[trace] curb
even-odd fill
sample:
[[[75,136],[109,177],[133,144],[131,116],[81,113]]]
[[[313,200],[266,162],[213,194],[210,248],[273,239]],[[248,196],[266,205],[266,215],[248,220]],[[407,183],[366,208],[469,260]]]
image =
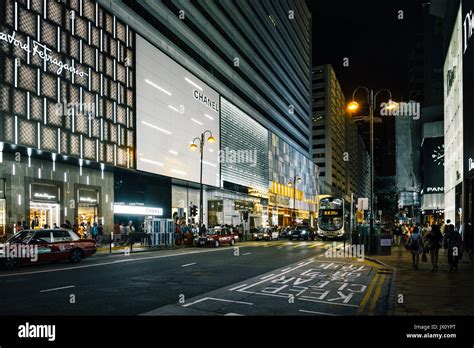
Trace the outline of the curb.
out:
[[[178,250],[187,249],[191,247],[189,246],[187,247],[182,247],[162,248],[152,248],[141,250],[135,250],[131,249],[130,254],[142,253],[151,252],[167,251],[174,250]],[[101,257],[119,255],[123,255],[126,249],[125,248],[122,250],[110,253],[107,249],[107,251],[99,251],[94,254],[93,257],[97,257],[97,256]]]
[[[397,270],[393,267],[375,258],[371,257],[365,257],[365,259],[366,259],[373,262],[385,267],[391,269],[393,273],[392,272],[391,280],[389,285],[388,304],[387,315],[393,316],[395,313],[396,290],[395,284],[396,282],[397,274]]]

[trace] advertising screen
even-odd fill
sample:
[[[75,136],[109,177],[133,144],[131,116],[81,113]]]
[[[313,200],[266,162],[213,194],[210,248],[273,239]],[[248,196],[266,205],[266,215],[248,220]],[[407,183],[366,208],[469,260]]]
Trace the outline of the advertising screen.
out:
[[[444,137],[438,137],[436,138],[428,138],[424,140],[423,148],[423,193],[444,193]]]
[[[144,39],[137,35],[137,169],[148,172],[195,182],[199,182],[200,168],[200,162],[199,141],[195,141],[198,146],[193,152],[189,147],[195,137],[200,138],[202,133],[209,130],[215,140],[212,144],[207,140],[211,134],[206,132],[203,159],[203,184],[219,187],[219,172],[218,151],[220,147],[219,138],[220,106],[218,93]]]

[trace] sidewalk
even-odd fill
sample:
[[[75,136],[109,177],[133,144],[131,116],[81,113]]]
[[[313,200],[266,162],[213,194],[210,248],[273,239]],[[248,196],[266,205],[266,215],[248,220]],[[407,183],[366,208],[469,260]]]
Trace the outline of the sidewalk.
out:
[[[166,250],[177,250],[186,248],[193,247],[192,245],[177,246],[171,247],[159,246],[149,247],[140,243],[134,243],[130,249],[130,245],[119,245],[112,247],[112,252],[110,252],[110,248],[109,244],[104,244],[97,247],[97,251],[95,255],[113,255],[129,253],[133,253],[153,251]]]
[[[374,258],[396,269],[395,300],[395,315],[472,315],[474,311],[474,261],[467,263],[459,261],[458,270],[450,272],[448,267],[447,258],[444,249],[440,249],[439,256],[438,270],[433,272],[431,267],[430,256],[428,255],[428,262],[422,262],[420,257],[419,269],[415,271],[412,267],[411,254],[402,246],[392,246],[392,256],[378,256]],[[400,304],[401,296],[404,296]]]

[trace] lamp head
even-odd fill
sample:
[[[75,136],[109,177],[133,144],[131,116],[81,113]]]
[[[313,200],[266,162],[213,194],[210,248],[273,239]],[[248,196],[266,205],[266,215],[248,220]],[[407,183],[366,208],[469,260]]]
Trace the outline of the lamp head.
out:
[[[348,105],[347,109],[350,111],[354,111],[358,109],[359,109],[360,106],[359,105],[356,101],[352,100],[354,101],[351,101]]]
[[[190,145],[190,149],[193,151],[197,150],[197,146],[198,148],[197,144],[193,143],[191,144]]]
[[[398,103],[395,102],[391,100],[389,100],[389,102],[387,104],[386,109],[389,110],[393,110],[397,108],[398,107]]]

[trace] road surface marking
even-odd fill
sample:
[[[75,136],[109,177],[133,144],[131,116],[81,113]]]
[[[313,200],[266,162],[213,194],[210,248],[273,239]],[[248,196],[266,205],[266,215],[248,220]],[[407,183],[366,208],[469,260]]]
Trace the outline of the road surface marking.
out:
[[[343,303],[331,302],[319,300],[316,300],[312,298],[308,298],[307,296],[300,296],[302,297],[297,297],[298,300],[305,301],[321,303],[333,305],[343,306],[350,307],[354,307],[356,308],[360,306],[356,305]]]
[[[46,273],[52,272],[65,271],[87,268],[110,265],[128,262],[143,261],[143,260],[163,258],[179,256],[212,252],[225,251],[229,251],[234,249],[224,248],[218,248],[216,249],[202,250],[183,253],[178,253],[174,254],[153,256],[148,257],[130,258],[119,260],[88,265],[84,265],[72,267],[68,267],[62,268],[41,270],[28,272],[10,273],[4,274],[0,274],[0,278],[11,277],[13,276]],[[246,246],[240,246],[243,247],[248,247]]]
[[[253,305],[253,303],[247,302],[238,301],[223,299],[216,298],[210,297],[205,297],[203,298],[202,298],[193,302],[183,305],[181,306],[183,307],[187,307],[204,301],[209,300],[225,302],[240,304],[251,305]]]
[[[325,244],[323,243],[317,243],[313,244],[307,247],[310,248],[314,248]]]
[[[242,284],[240,285],[239,285],[233,288],[229,289],[229,291],[234,291],[238,289],[246,286],[248,284]]]
[[[385,278],[385,275],[381,275],[376,289],[374,293],[374,296],[370,304],[369,311],[369,315],[373,315],[375,314],[376,306],[377,303],[381,293]]]
[[[367,291],[365,295],[361,301],[359,305],[359,309],[357,310],[357,314],[361,314],[363,313],[368,302],[370,298],[375,285],[378,279],[379,275],[377,274],[376,273],[372,280]]]
[[[269,278],[273,276],[274,276],[273,272],[272,274],[267,275],[260,278],[261,280]]]
[[[278,277],[281,277],[281,275],[290,271],[295,270],[304,266],[310,264],[314,262],[313,260],[310,261],[305,263],[305,262],[298,264],[298,266],[293,267],[289,268],[289,270],[285,272],[281,272],[278,274],[272,277],[268,277],[267,279],[257,282],[248,286],[244,288],[239,290],[241,292],[247,290],[247,289],[255,286],[266,282],[267,280]]]
[[[74,288],[76,286],[72,285],[71,286],[67,286],[55,288],[48,289],[42,290],[41,289],[40,293],[45,292],[47,292],[59,290],[70,288]]]
[[[297,244],[294,246],[293,247],[293,248],[304,247],[308,245],[306,242],[302,242],[302,243]]]
[[[196,264],[196,262],[192,263],[191,263],[180,266],[182,267],[186,267],[191,266]]]
[[[244,316],[244,315],[236,313],[228,313],[223,316]]]
[[[248,252],[250,253],[245,253],[241,255],[243,256],[250,255],[252,253]]]
[[[299,312],[314,314],[322,315],[335,316],[337,315],[334,314],[319,312],[312,311],[300,309]]]

